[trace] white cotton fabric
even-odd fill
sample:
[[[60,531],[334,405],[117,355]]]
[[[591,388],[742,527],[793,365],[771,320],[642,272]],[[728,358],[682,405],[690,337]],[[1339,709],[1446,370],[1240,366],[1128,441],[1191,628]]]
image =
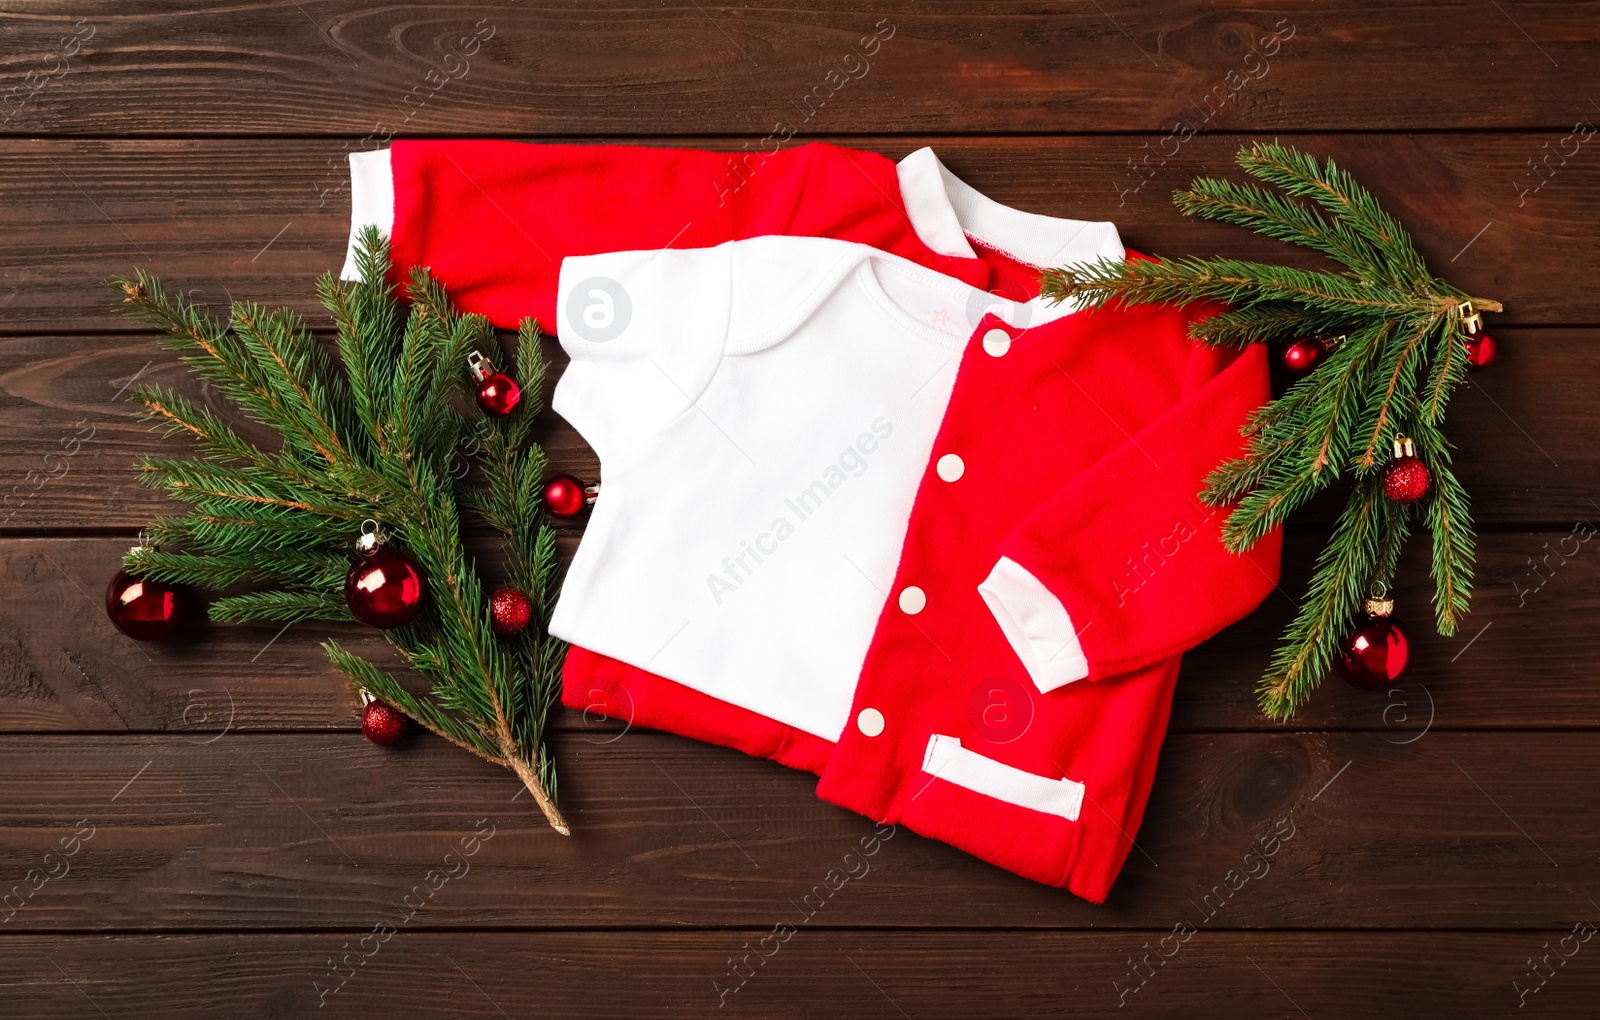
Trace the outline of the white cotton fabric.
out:
[[[913,501],[951,392],[966,335],[963,309],[972,287],[862,245],[815,238],[762,237],[705,249],[618,253],[565,259],[560,272],[557,331],[571,359],[551,403],[602,457],[602,488],[550,625],[555,636],[833,741],[846,725],[859,671],[893,580]],[[615,304],[613,282],[627,294],[628,326],[609,340],[586,341],[583,317],[588,293]]]

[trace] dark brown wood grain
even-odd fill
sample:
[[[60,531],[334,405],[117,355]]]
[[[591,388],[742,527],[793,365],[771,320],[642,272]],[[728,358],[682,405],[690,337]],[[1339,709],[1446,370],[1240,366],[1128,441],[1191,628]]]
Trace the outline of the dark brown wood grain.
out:
[[[0,332],[124,329],[127,322],[101,283],[142,266],[199,301],[224,308],[231,297],[292,306],[325,323],[311,284],[319,273],[341,267],[349,229],[346,153],[356,147],[329,140],[116,140],[20,139],[6,142],[7,175],[0,177],[0,204],[7,208],[7,229],[0,246],[7,299],[0,303]],[[1591,227],[1600,185],[1600,140],[1531,178],[1527,161],[1540,159],[1568,133],[1568,127],[1531,133],[1318,135],[1281,132],[1281,140],[1336,159],[1359,176],[1409,228],[1434,270],[1471,293],[1501,300],[1508,308],[1489,325],[1600,323],[1600,296],[1593,287],[1573,285],[1600,270],[1600,246]],[[1173,209],[1168,196],[1198,175],[1240,175],[1232,157],[1251,135],[1197,136],[1178,146],[1148,134],[1134,136],[964,138],[876,136],[832,139],[898,157],[932,144],[954,172],[1001,202],[1044,214],[1115,222],[1131,247],[1159,255],[1216,254],[1317,266],[1317,258],[1230,225],[1190,221]],[[749,139],[685,137],[669,144],[738,150]]]
[[[153,335],[117,333],[89,336],[65,344],[60,337],[28,335],[0,339],[0,459],[0,534],[29,534],[66,527],[133,530],[172,507],[161,494],[139,485],[131,466],[140,455],[182,451],[182,440],[165,440],[138,417],[139,408],[118,397],[132,385],[154,384],[171,388],[235,421],[241,414],[190,373]],[[1472,495],[1475,519],[1490,526],[1545,526],[1600,516],[1600,450],[1586,426],[1600,378],[1600,360],[1593,357],[1600,335],[1595,328],[1512,328],[1497,331],[1501,351],[1493,372],[1473,374],[1452,405],[1447,429],[1457,446],[1458,473]],[[554,469],[590,479],[599,478],[599,461],[583,440],[557,416],[546,411],[537,432]],[[1296,518],[1296,526],[1327,529],[1342,506],[1342,487],[1339,498],[1323,500]],[[564,361],[557,343],[547,342],[554,377]]]
[[[1232,1020],[1281,1020],[1286,1017],[1586,1016],[1600,990],[1600,971],[1589,957],[1598,946],[1578,920],[1597,913],[1584,902],[1560,925],[1517,933],[1171,933],[1170,928],[1146,933],[793,930],[774,938],[769,917],[757,927],[710,932],[390,933],[371,924],[343,933],[194,936],[14,936],[6,939],[0,978],[18,1015],[91,1017],[100,1003],[108,1014],[206,1020],[219,1016],[261,1017],[568,1018],[602,1017],[949,1018],[1108,1016],[1139,1018],[1226,1017]]]
[[[1600,123],[1600,4],[1221,5],[929,2],[774,4],[213,2],[169,5],[41,2],[0,14],[0,1016],[33,1018],[588,1017],[1385,1017],[1590,1016],[1600,988],[1599,793],[1600,546],[1577,539],[1600,514],[1599,149],[1562,143],[1578,122]],[[1447,425],[1480,529],[1474,612],[1455,638],[1431,633],[1426,540],[1413,540],[1395,594],[1414,648],[1407,684],[1367,695],[1331,678],[1288,727],[1261,718],[1252,693],[1338,506],[1326,496],[1299,515],[1286,543],[1282,588],[1249,617],[1188,653],[1139,842],[1105,906],[1091,906],[899,828],[822,909],[801,913],[874,824],[815,798],[814,777],[665,734],[561,709],[552,722],[571,840],[546,829],[510,775],[429,737],[386,751],[358,737],[355,702],[315,646],[322,634],[383,659],[382,637],[356,626],[195,626],[166,644],[139,646],[111,629],[100,603],[119,554],[163,501],[134,481],[131,461],[163,447],[116,397],[135,381],[171,384],[211,407],[218,403],[119,310],[103,281],[141,267],[217,310],[235,298],[294,307],[325,328],[311,283],[342,261],[349,213],[344,157],[398,135],[632,142],[738,150],[776,132],[901,155],[931,143],[954,172],[999,201],[1045,214],[1114,221],[1135,250],[1318,264],[1287,246],[1177,215],[1168,196],[1195,176],[1231,174],[1239,145],[1274,136],[1352,169],[1408,227],[1436,273],[1507,308],[1489,320],[1501,357],[1456,396]],[[537,427],[555,468],[595,477],[593,452],[549,414]],[[462,838],[493,829],[461,874]],[[1292,825],[1271,860],[1243,855]],[[494,573],[493,545],[471,539],[481,566]]]
[[[35,4],[12,25],[3,76],[40,72],[45,86],[20,93],[5,131],[56,134],[298,135],[583,133],[587,134],[733,132],[760,138],[782,119],[809,132],[1167,131],[1181,118],[1200,126],[1263,130],[1565,127],[1589,113],[1578,94],[1555,83],[1593,80],[1593,4],[1518,6],[1514,16],[1491,5],[1470,11],[1440,3],[1366,4],[1332,10],[1307,4],[1226,9],[1144,2],[1100,6],[977,2],[864,6],[834,0],[824,3],[657,6],[626,2],[496,5],[463,2],[408,5],[191,4],[182,9]]]
[[[169,642],[140,645],[115,631],[103,614],[103,591],[129,540],[100,537],[0,540],[0,732],[173,732],[202,739],[222,730],[350,729],[356,722],[355,702],[325,660],[316,642],[329,635],[363,654],[387,657],[386,646],[374,632],[354,625],[300,623],[285,629],[273,624],[193,626]],[[1432,631],[1425,541],[1413,542],[1396,596],[1414,651],[1408,683],[1396,692],[1360,693],[1332,675],[1293,722],[1293,729],[1340,728],[1382,732],[1400,741],[1425,728],[1560,728],[1600,726],[1600,687],[1584,667],[1600,653],[1600,635],[1591,624],[1600,608],[1600,544],[1570,530],[1481,535],[1475,607],[1458,636],[1444,639]],[[1185,658],[1170,728],[1176,732],[1282,729],[1259,714],[1253,691],[1307,578],[1320,538],[1290,536],[1281,589],[1243,621],[1190,652]],[[559,728],[585,730],[601,721],[562,711],[555,719]]]
[[[810,775],[659,733],[564,735],[556,743],[569,839],[550,831],[511,775],[431,738],[394,751],[367,744],[354,734],[198,734],[96,738],[91,751],[74,736],[8,737],[0,748],[2,890],[22,882],[8,929],[93,931],[361,927],[386,914],[419,881],[441,886],[409,927],[611,928],[744,925],[782,921],[832,870],[871,868],[828,898],[815,923],[851,927],[1067,927],[1167,929],[1181,919],[1206,928],[1532,929],[1570,922],[1600,879],[1594,825],[1600,790],[1578,778],[1600,769],[1600,745],[1590,733],[1469,733],[1434,731],[1403,744],[1409,733],[1176,734],[1166,744],[1137,846],[1103,907],[1019,878],[901,828],[864,864],[844,861],[875,823],[817,799]],[[463,871],[450,854],[485,818],[493,832],[464,877],[444,884],[429,870]],[[94,829],[63,875],[40,883],[36,874],[64,865],[44,856],[85,822]]]

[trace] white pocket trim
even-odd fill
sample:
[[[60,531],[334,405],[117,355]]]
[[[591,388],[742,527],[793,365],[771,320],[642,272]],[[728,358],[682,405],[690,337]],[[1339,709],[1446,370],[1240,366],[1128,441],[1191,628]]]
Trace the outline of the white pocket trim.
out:
[[[1077,821],[1085,794],[1084,784],[1064,778],[1052,779],[1009,766],[962,747],[959,738],[937,734],[930,736],[923,763],[923,770],[940,779],[1011,804]]]

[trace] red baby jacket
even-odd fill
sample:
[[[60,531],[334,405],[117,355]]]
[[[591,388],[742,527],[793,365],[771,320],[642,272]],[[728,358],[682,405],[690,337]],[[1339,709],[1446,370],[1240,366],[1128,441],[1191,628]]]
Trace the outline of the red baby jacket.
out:
[[[884,603],[843,732],[814,734],[696,691],[691,676],[670,679],[575,646],[567,657],[565,703],[727,745],[820,773],[819,795],[884,821],[898,821],[1030,877],[1101,901],[1128,851],[1148,792],[1181,653],[1254,607],[1277,579],[1276,533],[1243,558],[1225,553],[1218,538],[1219,514],[1194,499],[1206,472],[1238,449],[1237,427],[1267,396],[1263,354],[1213,351],[1186,339],[1187,315],[1171,309],[1076,313],[1030,328],[996,320],[979,302],[936,448],[966,448],[960,486],[948,483],[936,458],[915,496],[894,591],[917,587],[925,604]],[[862,240],[965,281],[1025,297],[1038,268],[1086,257],[1059,233],[1030,238],[1027,227],[1054,221],[993,207],[936,166],[951,218],[907,216],[934,198],[926,187],[893,202],[911,176],[880,157],[818,145],[770,156],[735,192],[708,180],[727,157],[671,150],[442,142],[396,144],[392,153],[392,238],[397,276],[415,264],[431,265],[463,306],[507,327],[527,313],[555,322],[555,277],[565,256],[655,244],[678,247],[764,233],[817,233]],[[1053,647],[1052,613],[1070,618],[1075,648]],[[383,189],[358,186],[356,223],[369,216]],[[912,584],[935,561],[942,564],[937,584]],[[1007,214],[1038,221],[1008,234]],[[955,648],[930,637],[960,634]]]

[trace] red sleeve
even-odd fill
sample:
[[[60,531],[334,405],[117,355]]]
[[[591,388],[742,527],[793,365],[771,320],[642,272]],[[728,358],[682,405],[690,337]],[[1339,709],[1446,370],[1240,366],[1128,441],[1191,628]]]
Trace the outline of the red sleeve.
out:
[[[1032,511],[1002,540],[997,566],[979,589],[1041,691],[1087,677],[1100,679],[1139,669],[1191,648],[1249,612],[1275,587],[1278,577],[1282,533],[1275,530],[1242,555],[1228,552],[1221,542],[1221,528],[1229,509],[1205,506],[1197,497],[1210,470],[1243,450],[1239,429],[1250,412],[1269,399],[1265,351],[1259,344],[1239,353],[1185,340],[1156,371],[1182,374],[1178,401]]]
[[[403,280],[413,266],[430,266],[463,311],[483,313],[497,326],[509,328],[530,314],[548,329],[554,322],[559,265],[564,257],[616,251],[706,247],[765,234],[823,236],[869,244],[935,268],[947,268],[915,235],[901,201],[895,163],[880,155],[816,143],[772,151],[717,152],[615,145],[554,145],[482,140],[395,141],[390,152],[393,217],[390,232],[395,282]]]

